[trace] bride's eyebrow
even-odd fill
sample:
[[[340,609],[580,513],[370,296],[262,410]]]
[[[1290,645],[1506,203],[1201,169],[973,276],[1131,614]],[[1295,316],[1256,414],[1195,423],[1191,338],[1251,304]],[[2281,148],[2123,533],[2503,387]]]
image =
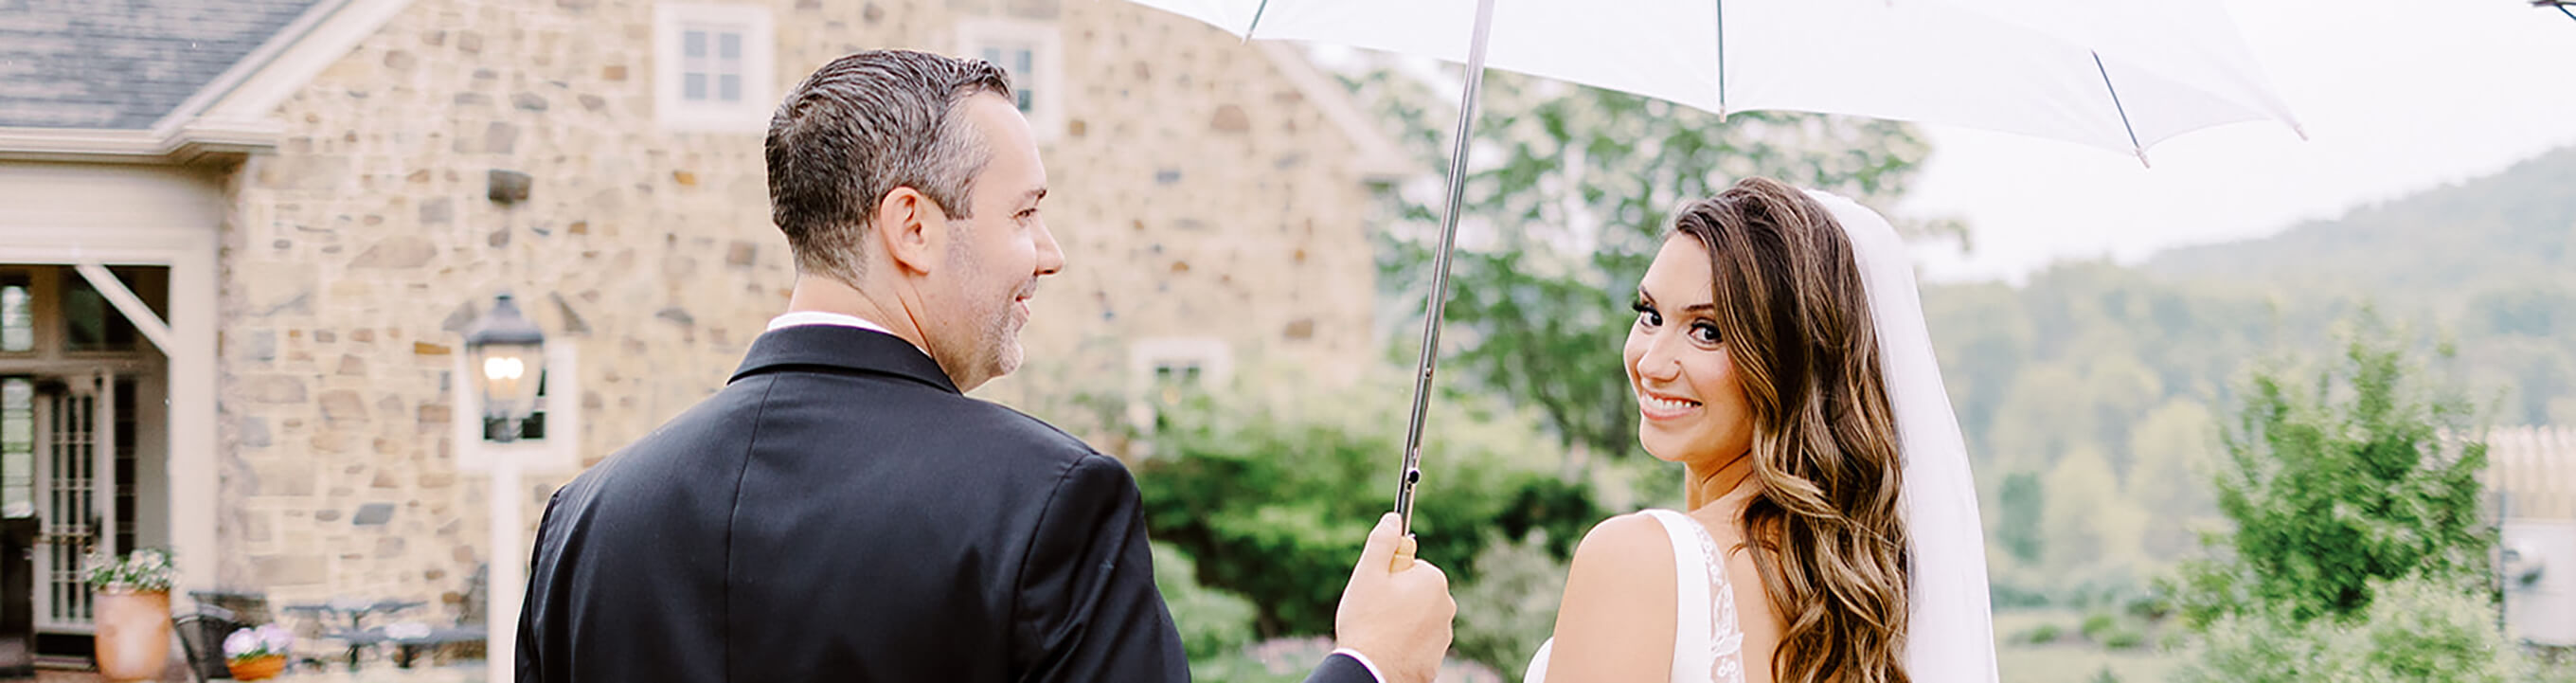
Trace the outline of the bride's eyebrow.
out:
[[[1699,313],[1714,314],[1715,308],[1714,303],[1701,303],[1688,306],[1682,308],[1680,313]],[[1651,307],[1655,307],[1655,298],[1641,286],[1637,291],[1638,303]]]

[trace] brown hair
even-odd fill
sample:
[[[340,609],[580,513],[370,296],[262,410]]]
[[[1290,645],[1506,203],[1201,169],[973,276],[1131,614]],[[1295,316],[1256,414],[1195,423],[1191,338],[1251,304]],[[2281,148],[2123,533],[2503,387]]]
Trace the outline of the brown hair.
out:
[[[1742,517],[1743,530],[1773,610],[1785,620],[1779,646],[1770,656],[1775,680],[1789,683],[1840,681],[1904,683],[1910,679],[1901,666],[1908,607],[1907,539],[1899,504],[1901,472],[1893,415],[1878,362],[1878,342],[1852,245],[1826,208],[1794,187],[1766,178],[1748,178],[1710,199],[1689,204],[1677,216],[1674,238],[1686,235],[1705,246],[1712,260],[1717,325],[1736,369],[1752,424],[1753,494]],[[1690,506],[1703,505],[1705,492],[1691,491]]]
[[[972,182],[992,156],[983,139],[957,112],[960,103],[979,92],[1011,97],[1007,74],[988,62],[906,50],[869,50],[838,58],[818,69],[788,94],[773,115],[764,146],[773,221],[786,234],[800,272],[829,277],[855,287],[861,282],[859,251],[879,202],[897,187],[913,187],[955,218],[970,218]]]

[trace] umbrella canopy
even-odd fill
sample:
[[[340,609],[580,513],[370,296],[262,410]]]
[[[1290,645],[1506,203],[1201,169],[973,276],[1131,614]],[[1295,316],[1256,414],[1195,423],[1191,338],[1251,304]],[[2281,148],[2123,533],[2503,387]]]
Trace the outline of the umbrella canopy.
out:
[[[1504,0],[1494,4],[1485,66],[1658,98],[1722,114],[1748,110],[1792,110],[1955,125],[2070,141],[2141,156],[2157,143],[2181,133],[2222,124],[2267,120],[2294,124],[2222,11],[2206,0],[2160,0],[2150,3],[2076,2],[2061,0]],[[1250,38],[1330,43],[1466,63],[1469,59],[1477,0],[1136,0]]]

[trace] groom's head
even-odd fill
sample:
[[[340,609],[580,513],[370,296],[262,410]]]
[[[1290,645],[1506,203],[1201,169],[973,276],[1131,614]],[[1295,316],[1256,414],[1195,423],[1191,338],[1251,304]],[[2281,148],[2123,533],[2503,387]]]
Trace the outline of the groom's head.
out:
[[[1036,210],[1046,191],[1046,178],[1029,125],[1013,103],[1006,74],[988,63],[913,51],[881,50],[849,54],[822,67],[791,91],[773,117],[765,144],[774,223],[787,235],[801,275],[838,281],[877,302],[886,315],[910,316],[895,327],[918,330],[917,342],[963,390],[1015,370],[1023,357],[1017,338],[1037,279],[1063,268],[1063,255]]]

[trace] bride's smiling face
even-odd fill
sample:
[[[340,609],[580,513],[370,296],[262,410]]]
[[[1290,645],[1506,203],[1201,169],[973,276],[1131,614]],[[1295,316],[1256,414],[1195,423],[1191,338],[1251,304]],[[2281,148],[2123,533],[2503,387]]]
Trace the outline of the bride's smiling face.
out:
[[[1675,462],[1720,462],[1750,450],[1751,424],[1735,363],[1716,320],[1711,253],[1697,238],[1677,234],[1666,240],[1640,283],[1636,318],[1623,349],[1624,366],[1640,411],[1639,438],[1645,450],[1658,459]]]

